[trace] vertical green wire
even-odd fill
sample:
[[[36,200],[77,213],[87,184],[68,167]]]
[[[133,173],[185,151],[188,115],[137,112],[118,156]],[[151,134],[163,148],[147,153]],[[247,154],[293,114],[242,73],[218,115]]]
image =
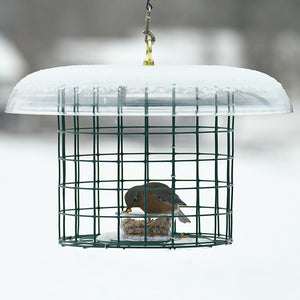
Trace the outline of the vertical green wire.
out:
[[[117,151],[118,151],[117,158],[117,200],[117,242],[119,247],[120,241],[120,205],[121,201],[120,196],[120,182],[121,178],[120,164],[121,157],[120,152],[121,152],[121,148],[120,143],[121,145],[120,136],[121,135],[120,128],[120,122],[121,124],[120,118],[121,118],[118,114],[118,119],[117,123],[118,129]]]
[[[77,138],[77,145],[76,149],[77,153],[76,162],[77,160],[77,179],[78,183],[77,196],[77,210],[79,215],[80,209],[80,141],[79,126],[80,128],[79,119],[79,115],[77,115],[76,117],[77,133],[78,131]],[[80,234],[80,218],[78,215],[77,230],[79,236]],[[77,93],[77,114],[79,111],[79,93]]]
[[[230,207],[231,211],[230,226],[230,238],[232,238],[233,222],[233,216],[232,212],[233,208],[233,175],[234,167],[233,169],[234,159],[234,120],[235,120],[233,115],[232,118],[232,126],[231,124],[232,130],[231,137],[232,147],[231,145],[232,152],[231,157],[232,155],[231,166],[231,200]],[[235,110],[234,97],[234,93],[232,93],[232,110],[233,114]]]
[[[198,114],[199,110],[199,92],[197,87],[196,89],[196,189],[197,187],[196,194],[196,246],[198,246],[198,238],[200,234],[201,236],[201,229],[200,210],[200,191],[199,166],[199,118]]]
[[[123,99],[126,91],[126,87],[122,87],[122,98],[120,110],[121,115],[120,118],[120,134],[121,132],[120,139],[120,162],[121,182],[121,207],[123,211],[124,209],[124,134],[123,129],[124,125],[123,120]]]
[[[176,91],[175,84],[172,89],[172,175],[171,173],[172,181],[172,247],[175,248],[174,243],[175,233],[176,231],[175,226],[176,226],[174,214],[175,202],[175,187],[176,189],[175,168],[176,148],[176,112],[175,103]]]
[[[74,88],[74,96],[73,111],[74,115],[73,117],[74,137],[74,169],[75,183],[74,196],[75,216],[75,241],[77,241],[78,235],[78,218],[79,213],[78,208],[78,192],[79,188],[78,177],[78,164],[77,160],[78,156],[77,149],[78,127],[77,122],[77,116],[75,115],[77,111],[77,101],[78,95],[77,97],[78,92],[78,88]]]
[[[96,94],[95,88],[94,87],[93,94],[93,242],[96,243],[97,231],[97,215],[96,202],[97,196],[96,198],[97,180],[97,174],[96,155],[96,118],[95,114]]]
[[[122,109],[123,97],[126,90],[126,88],[121,86],[118,89],[118,116],[117,127],[118,131],[117,150],[118,154],[117,157],[118,161],[117,162],[117,211],[117,240],[118,248],[120,245],[120,217],[121,201],[123,201],[120,196],[121,194],[121,178],[122,174],[121,173],[121,169],[123,164],[122,151],[122,142],[123,144],[122,136],[123,124]]]
[[[60,113],[61,101],[60,90],[58,90],[58,113],[59,113],[57,117],[58,131],[58,174],[58,212],[59,210],[58,219],[58,231],[59,241],[61,238],[61,186],[60,188],[61,180],[61,137],[60,132],[61,128],[60,123]]]
[[[230,207],[231,213],[230,232],[230,238],[232,238],[233,220],[233,188],[233,173],[234,167],[233,169],[234,161],[234,117],[232,117],[232,130],[231,139],[232,143],[231,147],[232,151],[231,157],[232,155],[231,164],[231,180],[230,178],[231,184],[231,200]]]
[[[147,199],[147,183],[149,183],[149,126],[148,105],[148,88],[145,88],[145,109],[144,130],[144,147],[145,145],[144,152],[145,152],[144,159],[144,225],[145,223],[144,230],[144,238],[145,246],[147,243]]]
[[[230,194],[231,190],[230,183],[230,159],[231,161],[230,154],[231,150],[230,146],[231,146],[230,140],[231,142],[230,133],[231,123],[231,119],[230,115],[228,115],[227,120],[227,165],[226,169],[227,173],[227,188],[226,205],[226,240],[228,239],[230,222],[230,215],[229,217],[230,211]],[[228,114],[230,114],[230,93],[228,92],[227,94]]]
[[[96,162],[97,168],[97,219],[98,223],[97,232],[99,236],[101,232],[100,223],[100,178],[100,161],[99,163],[100,157],[100,133],[99,135],[100,129],[100,124],[99,117],[97,114],[96,121],[96,126],[97,134],[96,145],[97,151],[96,149],[97,157],[97,164]],[[99,87],[97,87],[96,90],[96,105],[97,113],[99,113]]]
[[[218,176],[218,154],[219,150],[218,139],[218,101],[217,94],[215,94],[215,126],[214,130],[215,140],[215,203],[214,222],[214,240],[216,243],[216,236],[219,235],[220,231],[219,222],[219,188],[218,181],[219,183]]]
[[[63,177],[62,183],[63,187],[62,189],[63,207],[63,240],[67,239],[66,238],[66,231],[65,208],[66,210],[65,201],[66,201],[65,196],[66,176],[66,155],[65,148],[66,150],[66,145],[65,128],[66,130],[65,123],[65,114],[64,116],[65,110],[65,91],[64,87],[61,91],[62,111],[61,123],[62,133],[62,163],[63,171],[62,169]]]

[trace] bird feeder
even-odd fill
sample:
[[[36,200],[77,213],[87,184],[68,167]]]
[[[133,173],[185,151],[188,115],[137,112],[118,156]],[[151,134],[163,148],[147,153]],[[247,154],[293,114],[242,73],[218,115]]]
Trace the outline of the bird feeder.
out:
[[[56,115],[58,124],[58,211],[59,243],[64,246],[129,248],[171,248],[213,246],[232,243],[234,131],[234,119],[235,115],[290,113],[292,109],[289,99],[282,87],[276,80],[263,73],[246,69],[215,66],[155,66],[151,67],[117,66],[70,66],[43,70],[29,75],[18,83],[8,101],[6,112],[22,114]],[[155,214],[147,212],[148,193],[155,192],[158,196],[160,191],[168,192],[171,210],[167,213]],[[126,212],[125,195],[132,189],[144,195],[145,209],[135,208],[130,213]],[[179,207],[189,222],[181,223],[175,209],[178,198],[185,203]],[[155,189],[151,183],[160,183]]]

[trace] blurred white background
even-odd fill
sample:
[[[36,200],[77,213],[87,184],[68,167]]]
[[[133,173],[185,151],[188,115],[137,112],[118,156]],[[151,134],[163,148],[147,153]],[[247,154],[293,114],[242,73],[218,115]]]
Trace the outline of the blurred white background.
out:
[[[170,63],[179,64],[223,64],[260,70],[278,79],[284,86],[294,105],[295,114],[287,115],[236,117],[236,127],[234,213],[234,245],[208,249],[174,250],[117,250],[62,248],[57,243],[57,157],[56,118],[50,117],[4,115],[3,111],[10,92],[20,78],[30,72],[43,68],[71,64],[106,64],[143,63],[145,48],[142,34],[144,23],[144,1],[132,0],[125,1],[75,0],[56,1],[36,0],[0,0],[0,130],[1,248],[0,299],[151,299],[245,299],[300,299],[299,279],[300,275],[300,223],[299,219],[300,199],[298,193],[300,181],[300,119],[298,114],[300,89],[300,2],[291,0],[255,1],[226,0],[222,1],[196,0],[153,0],[153,31],[158,39],[152,51],[156,64]]]

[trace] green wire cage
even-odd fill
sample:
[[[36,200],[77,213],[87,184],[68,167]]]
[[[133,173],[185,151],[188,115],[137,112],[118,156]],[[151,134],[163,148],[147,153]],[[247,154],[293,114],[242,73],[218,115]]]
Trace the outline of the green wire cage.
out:
[[[171,248],[213,246],[232,243],[233,211],[234,115],[250,114],[290,113],[292,108],[286,93],[278,82],[265,74],[250,70],[226,67],[206,66],[167,66],[146,68],[142,67],[96,66],[75,66],[50,69],[34,73],[23,79],[15,88],[9,100],[6,111],[10,113],[43,114],[57,115],[58,127],[58,225],[59,243],[64,246],[131,248]],[[168,192],[169,211],[159,214],[148,212],[147,201],[150,206],[150,194],[158,195]],[[144,209],[136,208],[126,212],[125,194],[132,189],[144,195]],[[189,222],[182,223],[176,209],[178,196],[184,203],[179,207]],[[155,187],[150,183],[161,183]]]

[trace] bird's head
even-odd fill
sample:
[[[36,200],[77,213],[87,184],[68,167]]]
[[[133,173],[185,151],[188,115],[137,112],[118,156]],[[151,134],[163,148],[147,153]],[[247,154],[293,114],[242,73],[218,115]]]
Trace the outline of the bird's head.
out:
[[[141,192],[138,190],[136,190],[137,186],[128,190],[125,195],[125,201],[127,206],[126,213],[128,210],[129,212],[132,207],[139,207],[139,203],[141,199]]]

